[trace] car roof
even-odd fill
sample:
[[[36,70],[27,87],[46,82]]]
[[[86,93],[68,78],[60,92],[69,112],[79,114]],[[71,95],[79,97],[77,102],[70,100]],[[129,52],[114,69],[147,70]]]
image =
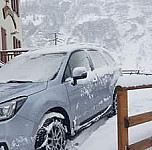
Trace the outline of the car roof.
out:
[[[60,46],[54,46],[42,48],[31,50],[30,49],[28,53],[25,54],[28,55],[39,55],[44,54],[59,53],[71,53],[76,50],[81,49],[91,49],[98,50],[102,51],[105,50],[105,49],[99,46],[92,44],[68,44],[70,45]]]

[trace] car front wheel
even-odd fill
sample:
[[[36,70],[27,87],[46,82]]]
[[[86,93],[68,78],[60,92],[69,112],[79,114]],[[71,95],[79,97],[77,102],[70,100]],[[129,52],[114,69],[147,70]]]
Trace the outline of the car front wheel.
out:
[[[65,150],[66,142],[66,127],[63,122],[63,118],[53,117],[51,118],[46,118],[43,122],[43,123],[39,129],[38,129],[35,141],[35,149],[38,150]]]

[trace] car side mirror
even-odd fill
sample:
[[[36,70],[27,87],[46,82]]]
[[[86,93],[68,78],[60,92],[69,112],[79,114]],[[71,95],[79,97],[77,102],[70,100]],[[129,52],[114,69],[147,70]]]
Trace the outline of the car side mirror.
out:
[[[73,69],[72,76],[73,74],[74,85],[78,84],[77,83],[77,80],[82,79],[88,78],[87,77],[87,69],[84,67],[77,67]]]

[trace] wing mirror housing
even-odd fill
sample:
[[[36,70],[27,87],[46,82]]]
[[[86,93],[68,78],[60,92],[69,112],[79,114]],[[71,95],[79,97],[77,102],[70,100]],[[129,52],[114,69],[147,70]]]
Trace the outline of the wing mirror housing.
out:
[[[74,82],[74,86],[75,85],[77,84],[77,80],[82,79],[88,78],[87,77],[87,69],[84,67],[78,67],[74,68],[74,69],[72,73]]]

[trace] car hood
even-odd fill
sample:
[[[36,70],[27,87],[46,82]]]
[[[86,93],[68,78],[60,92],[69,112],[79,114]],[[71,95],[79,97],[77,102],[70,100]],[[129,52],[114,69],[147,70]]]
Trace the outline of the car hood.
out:
[[[13,98],[15,98],[21,96],[29,96],[38,92],[42,92],[41,91],[46,89],[47,87],[47,82],[40,82],[38,83],[1,83],[0,86],[0,102],[4,102]]]

